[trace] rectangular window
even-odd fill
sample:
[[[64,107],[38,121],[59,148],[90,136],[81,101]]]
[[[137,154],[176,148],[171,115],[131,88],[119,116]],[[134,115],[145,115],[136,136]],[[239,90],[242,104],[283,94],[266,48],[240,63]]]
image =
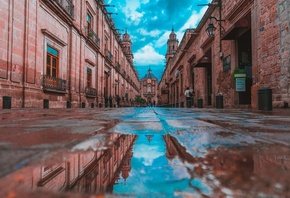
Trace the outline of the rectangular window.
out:
[[[92,70],[89,68],[87,68],[87,87],[91,87],[92,83]]]
[[[92,27],[91,19],[93,18],[91,16],[88,12],[87,17],[87,23],[88,29],[91,29]]]
[[[107,37],[105,37],[104,46],[105,50],[109,49],[108,48],[108,41]]]
[[[118,59],[118,54],[116,50],[115,52],[115,65],[117,65]]]
[[[58,76],[59,58],[59,52],[55,49],[49,46],[47,46],[47,64],[46,75],[53,77],[57,77]]]

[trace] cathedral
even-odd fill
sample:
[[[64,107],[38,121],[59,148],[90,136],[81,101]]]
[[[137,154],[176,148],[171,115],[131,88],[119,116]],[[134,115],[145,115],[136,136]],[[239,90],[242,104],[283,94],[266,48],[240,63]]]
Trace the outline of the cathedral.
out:
[[[146,72],[145,76],[141,79],[141,97],[146,99],[146,103],[149,105],[153,105],[153,106],[157,105],[158,98],[157,95],[158,81],[157,76],[156,78],[149,67],[147,74]]]

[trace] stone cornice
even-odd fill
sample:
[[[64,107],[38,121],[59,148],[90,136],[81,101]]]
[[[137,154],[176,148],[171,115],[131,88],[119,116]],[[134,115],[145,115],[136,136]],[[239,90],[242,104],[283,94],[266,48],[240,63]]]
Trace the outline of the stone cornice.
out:
[[[45,35],[52,39],[62,46],[66,46],[67,44],[67,43],[56,36],[51,32],[49,30],[45,29],[41,29],[41,32]]]
[[[250,9],[250,8],[253,4],[253,1],[255,0],[242,0],[238,2],[233,8],[225,17],[225,19],[230,21],[231,23],[238,20],[242,16],[246,14]]]
[[[214,39],[214,37],[208,37],[202,44],[200,47],[202,47],[200,48],[204,50],[207,49]]]

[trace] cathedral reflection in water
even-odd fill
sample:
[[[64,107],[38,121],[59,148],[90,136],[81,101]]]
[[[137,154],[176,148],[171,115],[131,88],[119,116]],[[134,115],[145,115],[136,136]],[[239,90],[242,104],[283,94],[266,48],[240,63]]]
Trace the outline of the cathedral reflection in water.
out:
[[[40,190],[53,191],[68,191],[86,193],[110,193],[112,190],[115,183],[121,182],[125,183],[131,169],[131,165],[130,162],[133,154],[132,147],[138,135],[112,134],[111,139],[114,139],[113,143],[110,148],[104,150],[92,151],[94,150],[68,154],[63,162],[58,164],[46,164],[32,170],[32,175],[25,174],[23,181],[21,182],[21,186],[32,191]]]

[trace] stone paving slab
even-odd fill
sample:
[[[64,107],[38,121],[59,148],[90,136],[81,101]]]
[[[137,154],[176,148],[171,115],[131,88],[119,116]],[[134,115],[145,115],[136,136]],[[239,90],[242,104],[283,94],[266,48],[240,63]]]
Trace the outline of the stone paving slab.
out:
[[[242,149],[245,156],[256,154],[256,162],[261,155],[260,149],[268,148],[269,144],[274,155],[285,156],[288,164],[290,136],[290,109],[275,109],[270,112],[256,111],[237,109],[200,109],[174,108],[170,109],[156,108],[132,108],[90,109],[22,109],[0,110],[0,178],[35,161],[47,159],[51,155],[76,148],[95,149],[101,145],[115,141],[113,133],[139,135],[146,139],[152,134],[156,133],[155,138],[168,135],[182,158],[186,156],[186,160],[190,159],[198,166],[203,167],[206,174],[201,177],[205,180],[210,177],[216,183],[215,179],[208,170],[211,164],[218,172],[223,171],[215,165],[217,161],[225,159],[231,154],[239,156]],[[226,146],[243,146],[235,151],[225,148],[219,148]],[[138,154],[146,157],[146,152],[151,151],[149,146],[147,150],[143,150]],[[220,193],[232,195],[228,189],[223,188]],[[276,145],[284,145],[282,154],[277,152],[276,148],[281,149],[282,147]],[[112,133],[112,137],[107,138],[101,134]],[[230,173],[242,178],[242,173]],[[97,142],[98,144],[91,148],[90,145]],[[232,160],[236,160],[237,156],[231,156]],[[45,193],[36,195],[45,197]],[[218,160],[212,160],[211,155]],[[183,169],[188,167],[183,164]],[[225,156],[220,153],[221,149]],[[59,196],[64,196],[61,192]]]

